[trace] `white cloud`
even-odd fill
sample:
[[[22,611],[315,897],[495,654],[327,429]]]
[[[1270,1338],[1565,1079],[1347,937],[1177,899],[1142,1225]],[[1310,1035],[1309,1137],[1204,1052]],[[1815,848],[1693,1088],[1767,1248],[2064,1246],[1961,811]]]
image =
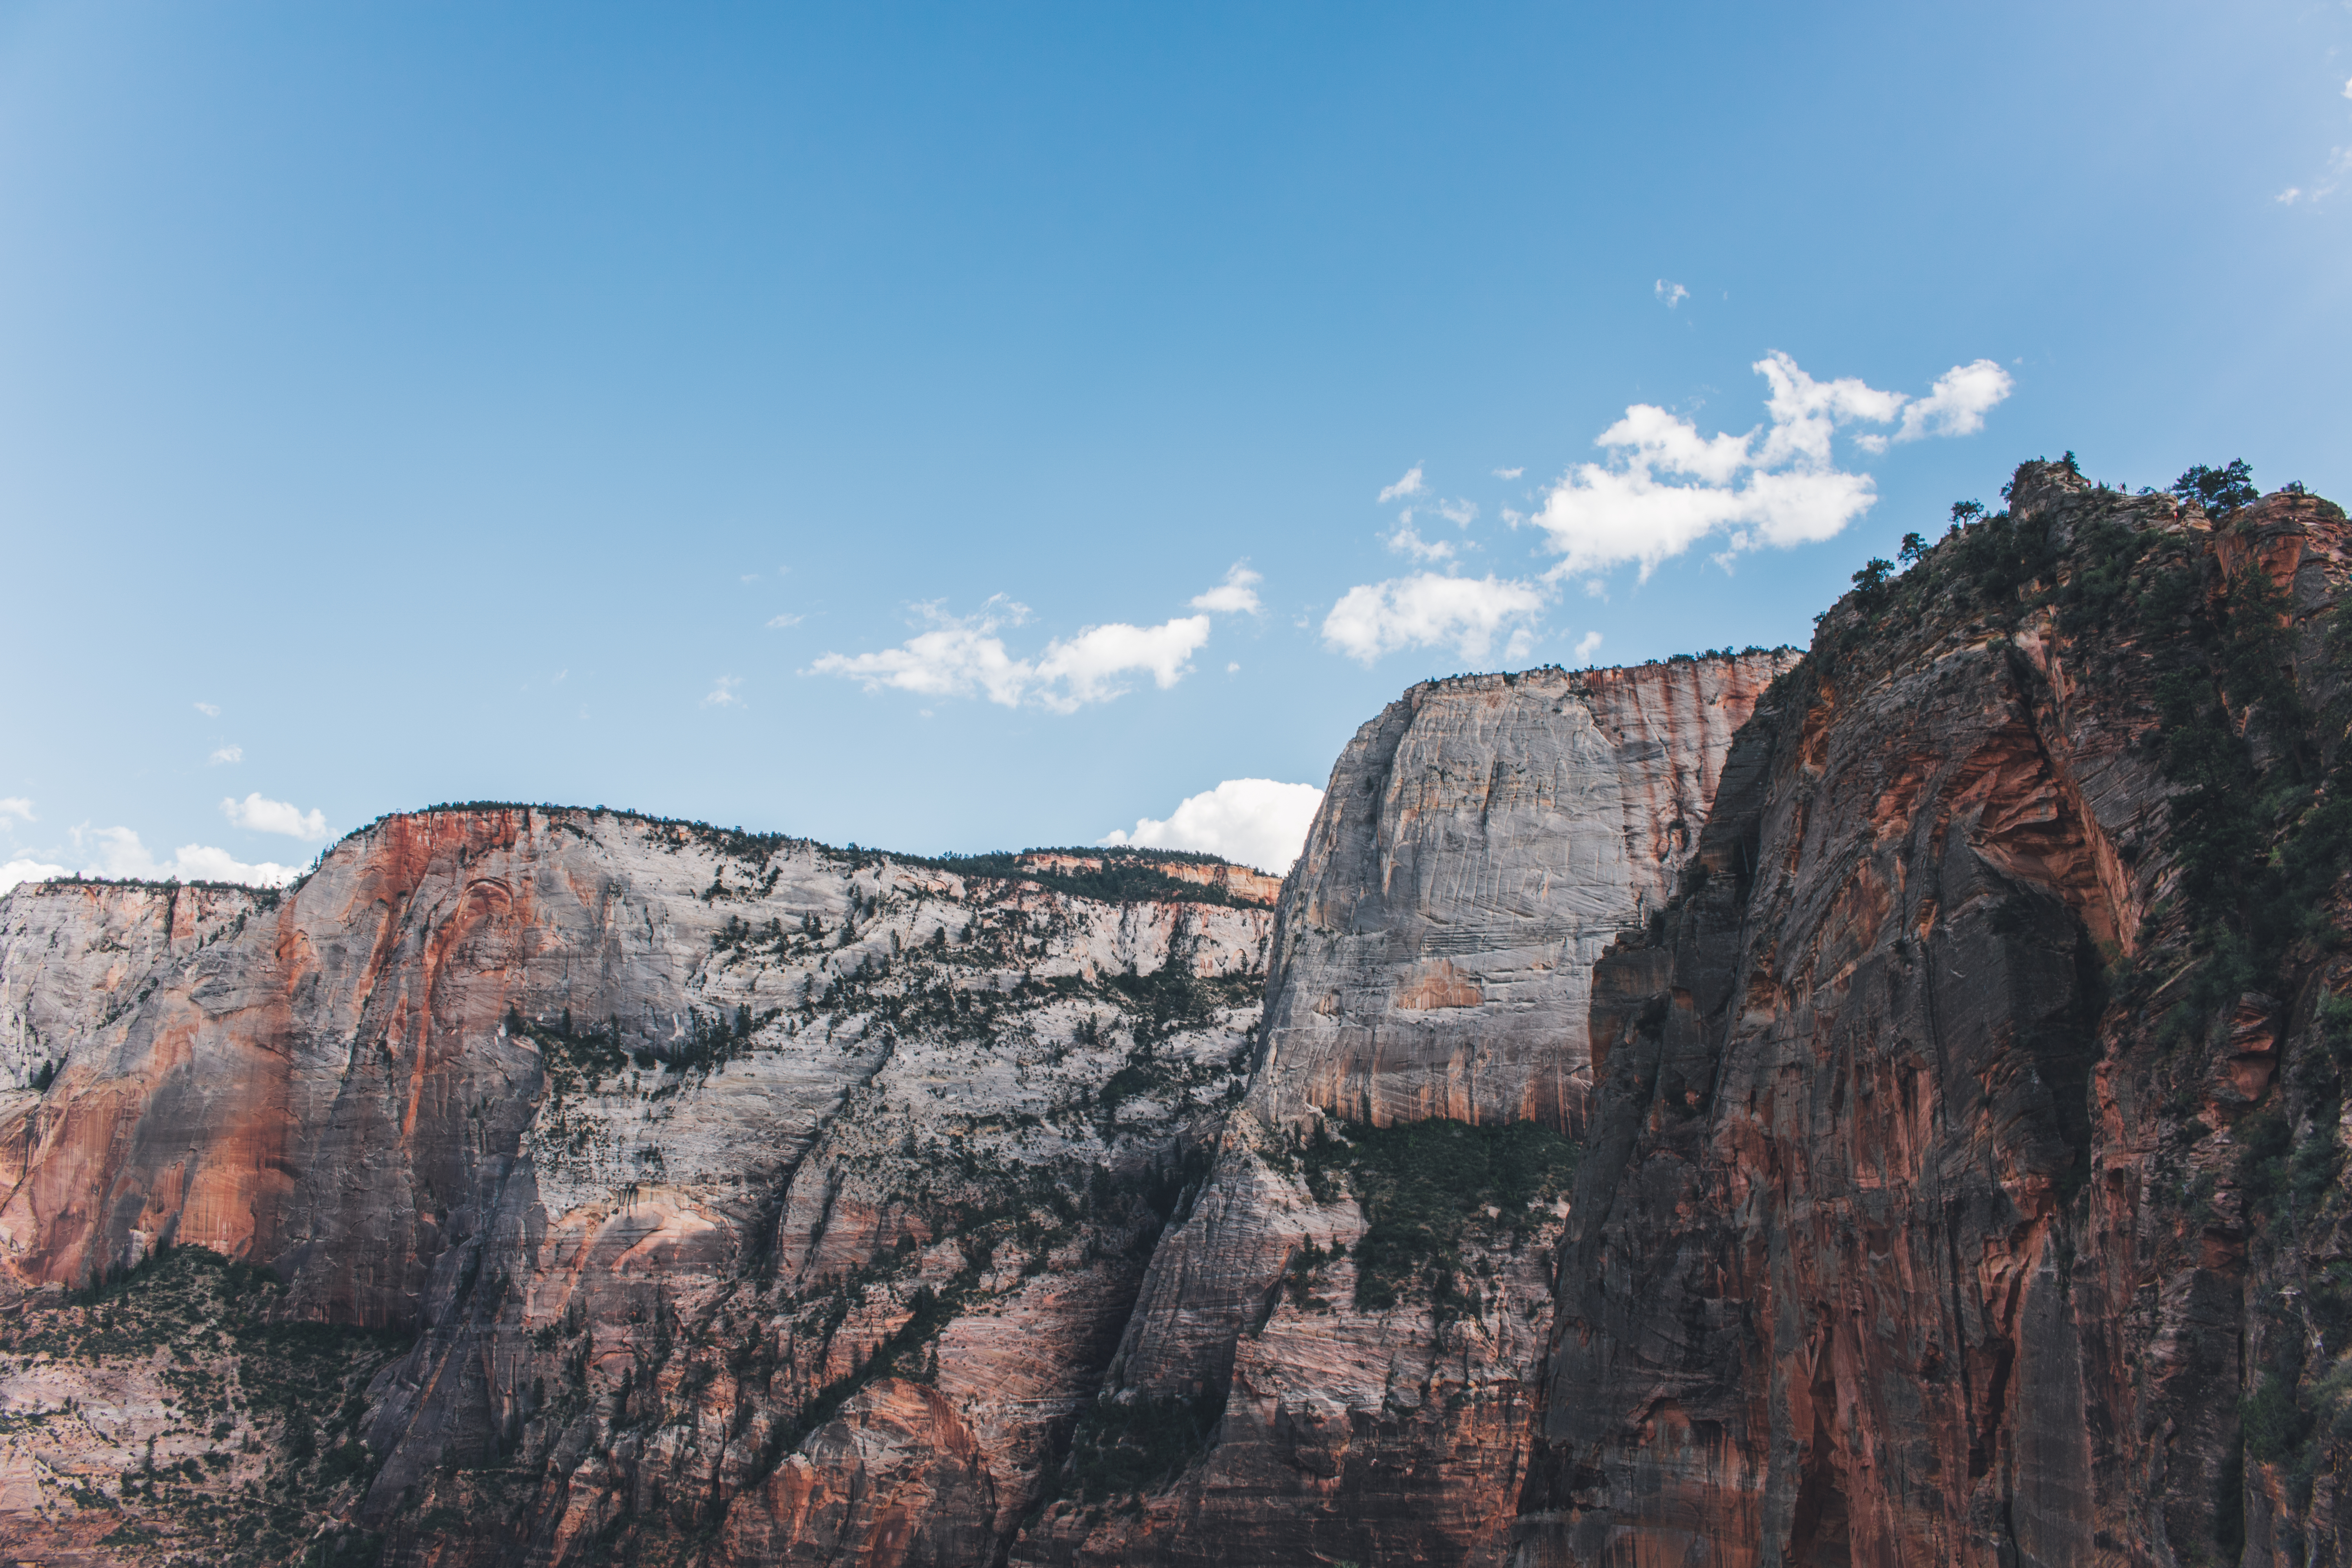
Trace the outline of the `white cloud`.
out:
[[[16,858],[0,864],[0,893],[4,893],[20,882],[41,880],[65,875],[67,868],[63,866],[45,863],[27,858]]]
[[[1160,689],[1171,689],[1189,669],[1189,659],[1209,638],[1212,624],[1206,614],[1173,619],[1151,628],[1115,623],[1085,628],[1074,638],[1051,642],[1036,664],[1037,700],[1055,711],[1072,712],[1085,703],[1109,700],[1128,689],[1117,678],[1129,672],[1149,672]]]
[[[1636,405],[1596,439],[1614,455],[1610,464],[1580,464],[1547,491],[1536,521],[1563,558],[1552,578],[1638,562],[1643,575],[1710,535],[1727,533],[1722,563],[1750,549],[1817,542],[1832,536],[1874,504],[1876,490],[1870,476],[1841,470],[1832,461],[1832,435],[1843,424],[1900,422],[1891,437],[1872,439],[1872,450],[1895,440],[1971,434],[1982,427],[1985,412],[2006,397],[2014,383],[1997,364],[1982,359],[1945,373],[1924,399],[1873,388],[1854,377],[1817,383],[1784,353],[1774,352],[1753,366],[1769,383],[1768,423],[1743,435],[1701,436],[1691,422],[1654,405]]]
[[[1955,366],[1937,380],[1927,397],[1909,402],[1903,408],[1899,427],[1890,436],[1863,435],[1856,443],[1870,451],[1882,451],[1890,444],[1918,439],[1929,436],[1961,436],[1976,434],[1983,428],[1985,414],[2007,397],[2015,384],[2007,372],[1990,359],[1979,359],[1963,366]]]
[[[1591,665],[1603,640],[1603,635],[1596,629],[1587,632],[1576,644],[1572,660],[1579,665]]]
[[[1313,785],[1261,779],[1223,780],[1215,789],[1186,797],[1166,820],[1139,818],[1133,832],[1115,831],[1098,842],[1104,845],[1182,849],[1210,853],[1277,875],[1285,873],[1301,850],[1324,792]]]
[[[239,763],[243,757],[241,746],[229,742],[217,748],[207,756],[207,765],[217,765]]]
[[[1525,472],[1524,466],[1505,468],[1498,468],[1492,470],[1493,476],[1500,479],[1512,480],[1519,479]]]
[[[1409,555],[1417,561],[1433,562],[1451,559],[1455,553],[1454,543],[1443,540],[1433,542],[1423,541],[1412,525],[1409,509],[1393,532],[1387,536],[1385,542],[1391,552]]]
[[[1382,489],[1378,495],[1376,504],[1385,504],[1392,500],[1410,497],[1423,493],[1426,488],[1423,479],[1423,466],[1417,463],[1395,482]]]
[[[199,700],[192,704],[197,710],[208,717],[218,717],[222,710],[217,705]]]
[[[814,662],[813,672],[858,679],[870,690],[886,686],[929,697],[983,695],[1003,706],[1017,706],[1034,671],[1030,664],[1012,658],[995,633],[1007,625],[1018,625],[1028,618],[1027,607],[998,595],[970,618],[948,616],[935,601],[916,607],[932,627],[892,649],[854,656],[825,654]]]
[[[724,707],[743,706],[742,700],[735,690],[742,683],[740,677],[721,675],[715,678],[713,689],[699,700],[699,707]]]
[[[1409,577],[1350,588],[1326,616],[1321,630],[1327,647],[1369,665],[1385,653],[1410,647],[1452,647],[1465,662],[1483,662],[1491,649],[1496,633],[1508,624],[1524,623],[1538,614],[1546,600],[1534,584],[1493,577],[1474,579],[1423,573]]]
[[[221,848],[194,844],[181,846],[169,861],[158,861],[131,828],[119,826],[100,829],[75,829],[76,840],[96,839],[98,862],[83,870],[85,876],[133,879],[145,880],[219,881],[270,886],[282,885],[299,874],[298,868],[269,862],[242,863]]]
[[[327,837],[327,826],[321,811],[314,809],[305,815],[290,803],[268,800],[257,792],[239,801],[227,797],[221,802],[221,809],[234,825],[251,830],[280,834],[305,841],[316,842]]]
[[[1654,296],[1671,310],[1690,296],[1688,289],[1681,284],[1660,279],[1654,284]]]
[[[2352,79],[2347,79],[2345,85],[2342,95],[2347,99],[2352,99]]]
[[[1260,574],[1247,568],[1245,562],[1237,562],[1232,566],[1220,584],[1192,598],[1189,607],[1198,610],[1229,614],[1258,614],[1263,606],[1254,588],[1263,580]]]
[[[24,797],[0,797],[0,818],[17,816],[29,823],[36,820],[31,799]]]
[[[1440,515],[1458,527],[1466,528],[1479,515],[1479,507],[1474,502],[1462,500],[1438,502],[1437,509]]]
[[[979,696],[1010,708],[1029,700],[1066,714],[1087,703],[1111,700],[1129,689],[1120,676],[1147,672],[1160,689],[1174,686],[1189,670],[1191,656],[1207,642],[1213,625],[1208,614],[1176,618],[1151,627],[1116,622],[1086,627],[1071,638],[1052,640],[1034,661],[1012,656],[997,632],[1029,618],[1026,607],[998,596],[970,618],[948,616],[936,603],[917,606],[932,626],[896,648],[853,656],[828,653],[814,662],[811,671],[859,680],[868,690],[887,687],[928,696]],[[1223,585],[1200,596],[1227,605],[1256,604],[1248,585],[1256,576],[1237,566]]]
[[[798,614],[782,613],[772,617],[764,623],[768,629],[783,629],[801,623],[804,616]]]
[[[2294,205],[2304,194],[2299,187],[2290,186],[2280,193],[2274,199],[2282,205]]]

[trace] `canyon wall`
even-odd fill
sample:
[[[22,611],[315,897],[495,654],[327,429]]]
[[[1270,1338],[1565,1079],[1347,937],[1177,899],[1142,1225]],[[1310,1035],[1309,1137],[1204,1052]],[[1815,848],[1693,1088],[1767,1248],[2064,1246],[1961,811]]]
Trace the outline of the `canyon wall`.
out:
[[[2018,470],[2007,508],[1858,583],[1822,620],[1812,649],[1426,682],[1362,728],[1339,760],[1301,859],[1282,885],[1234,868],[1061,853],[958,866],[593,812],[498,806],[389,818],[343,842],[288,893],[56,882],[0,900],[0,1538],[29,1561],[382,1563],[1721,1564],[2345,1563],[2352,1417],[2347,872],[2352,869],[2352,638],[2335,626],[2352,546],[2337,508],[2290,490],[2221,517],[2037,462]]]

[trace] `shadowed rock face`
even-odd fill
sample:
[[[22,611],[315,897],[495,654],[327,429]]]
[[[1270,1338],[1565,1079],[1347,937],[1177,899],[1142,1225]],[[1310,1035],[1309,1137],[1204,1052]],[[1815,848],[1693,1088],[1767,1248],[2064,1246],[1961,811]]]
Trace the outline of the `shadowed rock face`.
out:
[[[2340,510],[2284,493],[2222,520],[2027,464],[2006,512],[1832,610],[1811,651],[1416,686],[1349,744],[1276,910],[1254,875],[1171,861],[1153,898],[1102,902],[1089,856],[1038,857],[1031,880],[583,811],[453,809],[378,823],[288,894],[54,883],[0,900],[0,1543],[89,1561],[288,1561],[311,1531],[363,1527],[395,1564],[749,1563],[2301,1563],[2347,1562],[2340,1474],[2352,1458],[2352,963],[2340,950],[2352,854],[2352,640],[2334,630],[2348,547]],[[337,1395],[302,1419],[234,1394],[247,1339],[141,1328],[142,1279],[169,1278],[179,1300],[414,1337],[332,1340]],[[47,1289],[121,1271],[175,1242],[266,1265],[275,1284],[162,1265],[87,1306]],[[199,1503],[246,1485],[250,1536],[216,1539]]]
[[[1827,624],[1811,663],[1765,699],[1734,750],[1682,899],[1657,930],[1613,948],[1594,974],[1595,1131],[1568,1227],[1542,1436],[1514,1534],[1524,1563],[2147,1563],[2342,1561],[2330,1443],[2242,1430],[2240,1403],[2272,1378],[2303,1393],[2346,1346],[2343,1302],[2311,1312],[2335,1239],[2342,1088],[2316,1005],[2345,983],[2342,959],[2304,922],[2229,976],[2214,931],[2260,932],[2266,911],[2239,910],[2271,858],[2309,857],[2306,910],[2341,911],[2342,852],[2309,813],[2344,731],[2336,657],[2323,635],[2346,575],[2344,516],[2314,499],[2276,495],[2218,528],[2161,498],[2110,495],[2055,466],[2028,465],[2016,481],[2016,524],[2048,544],[2039,584],[1994,599],[1949,545],[1876,605],[1851,598]],[[2283,803],[2213,886],[2199,886],[2199,864],[2229,851],[2179,776],[2184,748],[2150,733],[2201,711],[2244,790]],[[2245,1152],[2264,1117],[2317,1180],[2280,1207]],[[2292,774],[2263,751],[2309,748]]]
[[[1581,1133],[1591,1093],[1585,1037],[1591,964],[1620,931],[1661,906],[1696,841],[1733,734],[1793,654],[1765,653],[1579,674],[1552,669],[1420,685],[1360,730],[1339,761],[1282,902],[1259,1068],[1192,1216],[1157,1253],[1111,1380],[1127,1398],[1226,1394],[1218,1441],[1196,1470],[1131,1518],[1055,1505],[1021,1549],[1045,1560],[1103,1563],[1487,1561],[1502,1550],[1533,1433],[1560,1219],[1465,1241],[1460,1275],[1478,1280],[1479,1311],[1454,1311],[1417,1286],[1391,1306],[1362,1300],[1354,1258],[1311,1264],[1311,1289],[1285,1286],[1323,1254],[1361,1247],[1370,1219],[1348,1191],[1315,1192],[1296,1160],[1296,1142],[1328,1118],[1387,1125],[1439,1117],[1489,1125],[1530,1121]]]

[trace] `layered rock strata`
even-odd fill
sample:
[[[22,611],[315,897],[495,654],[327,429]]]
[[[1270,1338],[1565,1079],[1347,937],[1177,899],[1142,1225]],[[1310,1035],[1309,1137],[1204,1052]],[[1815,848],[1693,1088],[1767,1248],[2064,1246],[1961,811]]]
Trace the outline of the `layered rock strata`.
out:
[[[1418,1279],[1395,1300],[1360,1289],[1358,1258],[1370,1219],[1346,1189],[1315,1190],[1296,1156],[1300,1141],[1326,1123],[1537,1122],[1581,1135],[1592,1082],[1585,1037],[1592,963],[1622,930],[1662,905],[1697,840],[1734,733],[1794,654],[1767,652],[1583,673],[1550,669],[1425,683],[1361,728],[1342,756],[1282,900],[1259,1066],[1192,1217],[1159,1248],[1111,1381],[1117,1398],[1223,1397],[1222,1426],[1203,1462],[1136,1515],[1058,1505],[1022,1550],[1044,1560],[1112,1563],[1491,1561],[1503,1550],[1534,1425],[1549,1321],[1559,1214],[1489,1235],[1472,1225],[1450,1269],[1479,1283],[1480,1310],[1454,1310]],[[1311,1267],[1314,1290],[1281,1288]]]
[[[2009,501],[1832,607],[1811,651],[1427,683],[1358,733],[1276,909],[1251,873],[1174,859],[1139,880],[1080,853],[965,868],[592,813],[497,808],[392,818],[344,843],[288,895],[53,883],[0,900],[0,1258],[16,1290],[0,1340],[0,1539],[49,1561],[757,1563],[2345,1563],[2352,1451],[2352,1121],[2350,635],[2336,627],[2352,544],[2339,510],[2289,491],[2223,517],[2027,464]]]
[[[261,1264],[284,1283],[275,1315],[420,1336],[359,1403],[315,1412],[328,1453],[362,1443],[366,1473],[288,1472],[282,1489],[314,1489],[253,1561],[285,1561],[301,1531],[354,1524],[399,1562],[581,1562],[663,1541],[743,1561],[969,1562],[991,1557],[1040,1494],[1075,1414],[1095,1393],[1158,1230],[1181,1208],[1215,1117],[1242,1087],[1274,917],[1246,903],[1087,902],[1015,879],[604,814],[510,808],[390,818],[344,842],[288,895],[62,883],[17,889],[0,907],[0,985],[10,1071],[24,1083],[55,1062],[47,1090],[14,1089],[0,1111],[0,1257],[38,1315],[50,1290],[117,1276],[175,1245]],[[205,1520],[206,1488],[244,1479],[236,1464],[145,1491],[152,1459],[289,1445],[307,1428],[290,1415],[174,1393],[165,1364],[107,1365],[137,1417],[83,1422],[90,1396],[52,1388],[55,1353],[1,1372],[4,1536],[23,1548],[152,1533],[149,1551],[224,1562]]]

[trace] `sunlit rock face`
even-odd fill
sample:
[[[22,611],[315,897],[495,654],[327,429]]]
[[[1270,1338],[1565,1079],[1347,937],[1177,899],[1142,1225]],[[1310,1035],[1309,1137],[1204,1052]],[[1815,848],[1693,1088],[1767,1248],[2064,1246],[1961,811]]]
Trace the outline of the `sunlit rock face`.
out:
[[[1811,650],[1439,680],[1412,689],[1349,743],[1291,876],[1081,853],[931,862],[596,812],[494,806],[385,818],[286,892],[68,883],[18,888],[0,909],[0,1541],[33,1561],[468,1564],[1985,1563],[2341,1563],[2352,1403],[2347,1002],[2352,640],[2334,629],[2348,555],[2342,512],[2294,492],[2221,517],[2027,464],[2001,513],[1832,607]]]

